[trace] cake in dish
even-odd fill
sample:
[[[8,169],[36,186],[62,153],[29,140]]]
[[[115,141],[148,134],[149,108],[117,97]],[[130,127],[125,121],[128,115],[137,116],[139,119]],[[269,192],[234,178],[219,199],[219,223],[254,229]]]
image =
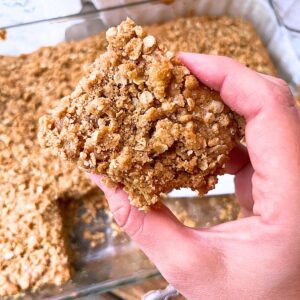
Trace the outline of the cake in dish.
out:
[[[83,172],[71,163],[61,160],[39,146],[37,139],[38,118],[43,115],[63,97],[68,95],[73,91],[81,77],[86,76],[90,71],[89,65],[108,47],[104,32],[81,41],[65,42],[52,47],[43,47],[32,53],[16,57],[0,56],[0,150],[0,296],[14,295],[27,291],[34,291],[45,285],[60,285],[71,279],[72,261],[67,249],[70,242],[65,234],[68,229],[63,222],[65,217],[58,208],[66,202],[86,201],[94,188]],[[250,23],[239,18],[224,16],[214,17],[197,16],[173,20],[162,24],[146,26],[146,29],[162,44],[175,53],[179,51],[187,51],[230,56],[255,70],[273,75],[275,70],[268,54],[259,37]]]

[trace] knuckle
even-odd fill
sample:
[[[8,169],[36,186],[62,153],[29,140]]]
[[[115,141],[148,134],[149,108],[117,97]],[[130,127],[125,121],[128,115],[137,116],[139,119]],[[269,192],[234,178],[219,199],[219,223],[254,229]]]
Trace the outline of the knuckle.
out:
[[[266,83],[265,89],[267,93],[266,95],[266,99],[268,99],[269,104],[277,104],[275,103],[285,106],[293,106],[294,100],[291,92],[289,87],[287,83],[281,79],[275,79],[281,82],[279,83],[274,83],[274,82],[270,84]]]
[[[130,214],[130,210],[131,210],[129,206],[127,205],[121,205],[112,211],[112,213],[115,219],[119,226],[125,230],[124,227],[128,223],[128,219]]]
[[[142,235],[144,227],[144,221],[143,219],[141,220],[136,221],[138,222],[131,223],[129,226],[129,223],[126,223],[123,228],[131,237],[135,239]]]
[[[137,218],[133,216],[134,212],[134,208],[130,205],[122,205],[113,211],[113,215],[116,221],[121,228],[132,238],[136,238],[142,234],[144,226],[144,214],[139,216],[138,218]]]
[[[288,85],[286,85],[288,84],[284,85],[281,84],[277,86],[278,93],[283,100],[284,98],[287,102],[287,100],[291,100],[293,97],[290,89]]]
[[[284,106],[290,107],[294,107],[295,105],[294,99],[290,90],[288,86],[284,87],[283,86],[277,88],[277,92],[275,97],[275,101]]]
[[[284,88],[289,88],[288,85],[288,83],[284,80],[280,78],[275,77],[275,82],[280,86]]]

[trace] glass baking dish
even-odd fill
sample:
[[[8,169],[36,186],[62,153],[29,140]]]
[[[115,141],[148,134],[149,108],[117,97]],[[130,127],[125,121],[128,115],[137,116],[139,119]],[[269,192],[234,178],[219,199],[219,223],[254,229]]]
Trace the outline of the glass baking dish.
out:
[[[81,222],[66,230],[71,234],[71,249],[76,251],[76,257],[72,259],[72,264],[74,268],[74,273],[71,281],[61,287],[47,287],[34,294],[27,293],[24,299],[46,299],[51,300],[74,299],[80,297],[108,291],[126,284],[135,283],[160,274],[155,267],[124,233],[112,223],[112,217],[110,213],[107,209],[99,208],[92,223]],[[197,197],[189,198],[167,198],[164,202],[185,225],[192,227],[205,227],[234,219],[238,216],[239,208],[235,200],[234,194],[224,196],[210,196],[201,199]],[[84,232],[87,230],[97,234],[103,233],[105,240],[94,247],[84,237]],[[79,214],[84,213],[85,209],[83,205],[78,211]]]
[[[225,14],[238,15],[248,19],[254,23],[258,32],[267,46],[281,76],[293,87],[299,84],[300,64],[287,36],[280,29],[274,12],[267,1],[253,0],[242,1],[236,0],[225,0],[221,2],[214,0],[205,0],[157,1],[121,1],[122,5],[114,6],[110,5],[87,12],[66,17],[61,17],[49,20],[36,21],[26,24],[6,26],[7,36],[6,41],[0,41],[0,55],[15,55],[32,52],[40,47],[54,45],[63,41],[79,40],[105,30],[110,26],[119,24],[127,15],[141,24],[147,24],[169,20],[181,16],[186,16],[192,13],[198,15],[204,14],[217,15]],[[81,238],[82,227],[74,227],[74,240],[77,244],[80,255],[78,259],[74,261],[75,271],[71,281],[59,288],[47,287],[35,294],[27,294],[24,299],[73,299],[78,297],[107,291],[125,284],[136,282],[159,274],[155,267],[133,243],[122,233],[115,235],[110,226],[111,215],[104,210],[99,210],[96,217],[101,220],[101,227],[95,222],[93,230],[99,232],[103,232],[105,236],[105,243],[95,248],[89,248]],[[229,220],[220,218],[220,211],[231,210],[231,218],[237,218],[238,208],[233,196],[220,196],[209,196],[205,198],[169,198],[165,201],[170,208],[178,213],[185,212],[192,221],[194,226],[206,226]],[[278,39],[284,39],[285,43],[277,44]]]

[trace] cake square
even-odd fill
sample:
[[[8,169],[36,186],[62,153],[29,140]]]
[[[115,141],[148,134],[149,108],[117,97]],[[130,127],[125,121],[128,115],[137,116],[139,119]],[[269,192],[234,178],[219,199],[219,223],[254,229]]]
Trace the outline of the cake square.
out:
[[[215,186],[217,175],[224,173],[224,165],[231,150],[239,138],[238,122],[236,116],[223,102],[219,94],[200,83],[179,61],[176,56],[159,45],[155,37],[146,33],[142,27],[138,26],[128,18],[117,27],[110,28],[106,34],[108,44],[107,51],[96,59],[89,74],[83,77],[71,95],[63,98],[51,114],[43,116],[40,121],[39,141],[43,147],[52,149],[63,158],[78,162],[78,166],[86,171],[105,175],[112,183],[122,184],[129,195],[131,203],[143,211],[159,201],[162,194],[170,192],[174,188],[188,187],[203,194]]]

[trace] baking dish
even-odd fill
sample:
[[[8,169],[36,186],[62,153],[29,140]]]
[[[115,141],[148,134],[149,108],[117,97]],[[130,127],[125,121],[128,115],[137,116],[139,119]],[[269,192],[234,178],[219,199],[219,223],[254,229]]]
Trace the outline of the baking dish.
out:
[[[42,46],[54,45],[62,41],[66,41],[80,39],[104,30],[109,26],[117,24],[128,15],[141,24],[159,22],[189,14],[192,10],[194,14],[227,14],[240,15],[252,21],[268,47],[281,75],[293,86],[299,83],[299,62],[287,36],[281,31],[271,7],[264,1],[244,1],[242,5],[240,1],[223,1],[221,5],[219,1],[195,1],[181,0],[167,5],[159,1],[140,1],[136,3],[124,4],[120,6],[107,7],[99,9],[93,12],[55,19],[36,22],[19,26],[12,26],[7,28],[7,40],[0,43],[0,54],[15,55],[33,51]],[[73,277],[73,281],[60,288],[45,288],[39,294],[27,295],[27,298],[62,299],[70,299],[89,294],[103,292],[127,283],[138,281],[158,274],[156,269],[136,247],[123,234],[115,240],[111,235],[109,226],[104,226],[101,230],[105,231],[108,242],[99,248],[93,250],[84,248]],[[172,205],[178,204],[182,208],[186,202],[188,212],[195,220],[201,216],[205,219],[207,223],[211,222],[216,216],[207,209],[204,202],[196,198],[190,199],[185,198],[176,201],[172,198],[168,202]],[[111,216],[98,212],[106,225]],[[278,44],[278,40],[285,41]]]
[[[32,294],[27,293],[24,299],[44,299],[51,300],[74,299],[80,297],[108,291],[126,284],[135,283],[160,274],[152,263],[146,257],[122,231],[117,230],[117,234],[111,223],[111,214],[106,210],[101,208],[97,212],[94,223],[88,224],[82,222],[69,229],[73,232],[72,242],[76,243],[76,249],[79,253],[73,261],[73,265],[75,271],[71,281],[61,287],[46,287],[36,293]],[[205,227],[234,219],[238,216],[239,208],[233,195],[228,195],[224,196],[209,196],[201,199],[197,197],[179,198],[167,198],[164,202],[176,215],[176,216],[188,226],[193,227]],[[84,239],[82,234],[86,229],[96,233],[103,232],[105,236],[105,242],[99,244],[99,246],[93,247]]]

